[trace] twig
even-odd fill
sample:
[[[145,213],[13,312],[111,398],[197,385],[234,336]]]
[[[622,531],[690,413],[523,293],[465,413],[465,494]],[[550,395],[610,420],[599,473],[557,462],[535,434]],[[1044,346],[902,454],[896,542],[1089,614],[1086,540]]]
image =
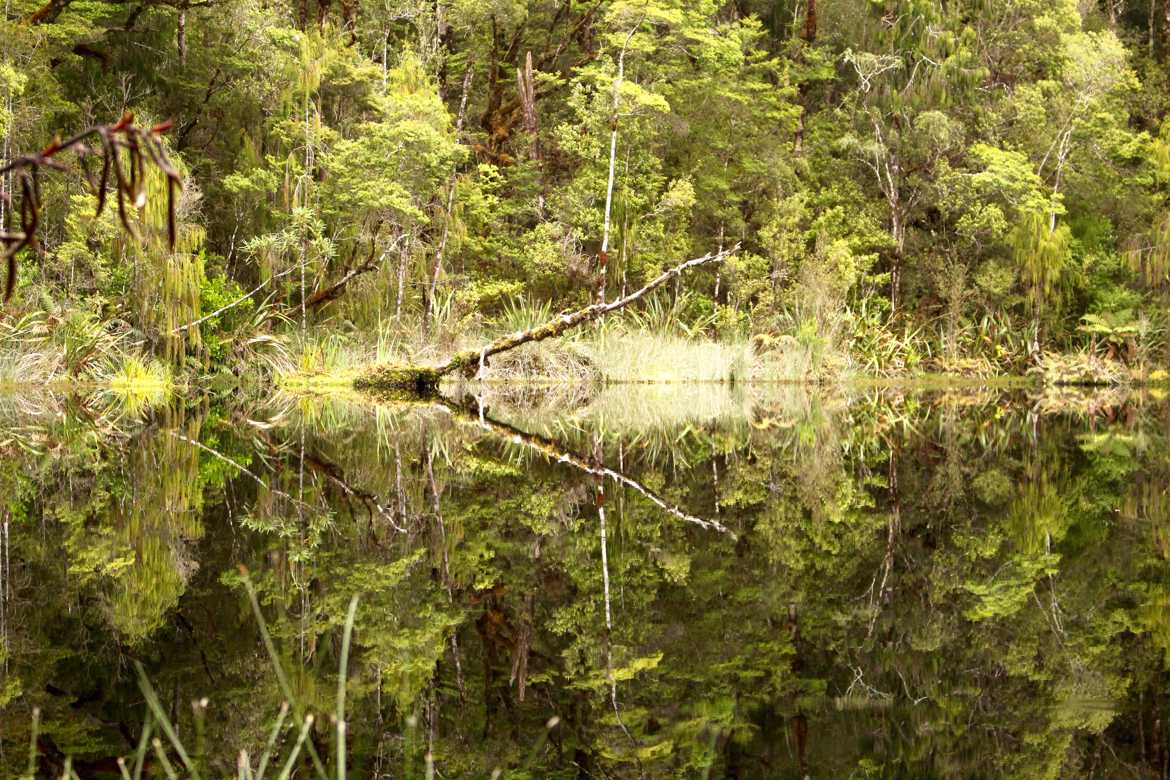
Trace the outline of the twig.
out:
[[[132,112],[126,112],[116,124],[89,127],[64,141],[56,139],[39,152],[16,157],[0,168],[0,177],[15,173],[21,190],[19,231],[6,232],[0,224],[0,259],[8,266],[3,301],[9,302],[15,288],[17,267],[15,258],[25,247],[37,248],[37,232],[40,225],[41,194],[40,173],[42,168],[63,170],[64,166],[55,159],[62,151],[76,151],[81,158],[90,153],[86,140],[96,137],[101,148],[102,166],[100,179],[96,184],[98,201],[96,212],[99,217],[104,209],[111,169],[114,175],[119,220],[127,233],[137,238],[137,231],[129,219],[125,203],[140,208],[145,200],[145,165],[148,158],[167,178],[167,225],[169,250],[174,251],[176,240],[176,189],[182,186],[179,173],[170,163],[160,139],[174,124],[169,120],[149,127],[136,126]],[[120,158],[123,148],[127,153],[128,169],[123,169]],[[2,197],[11,198],[6,189]]]

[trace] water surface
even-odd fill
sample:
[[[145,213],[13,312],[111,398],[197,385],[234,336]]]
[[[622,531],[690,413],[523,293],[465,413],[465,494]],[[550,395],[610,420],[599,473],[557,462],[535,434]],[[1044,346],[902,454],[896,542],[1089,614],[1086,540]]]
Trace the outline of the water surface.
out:
[[[148,709],[135,668],[140,662],[178,739],[206,777],[234,777],[241,749],[255,768],[284,701],[293,699],[273,760],[283,768],[307,712],[317,716],[306,736],[330,777],[336,777],[335,711],[347,607],[358,596],[346,688],[346,761],[350,777],[600,777],[1162,777],[1170,757],[1170,492],[1169,408],[1157,397],[1116,393],[1043,394],[1017,389],[864,387],[838,391],[704,387],[620,387],[593,398],[536,390],[442,404],[276,397],[246,403],[197,397],[144,408],[120,398],[0,395],[0,775],[27,771],[34,707],[39,711],[36,765],[41,776],[59,775],[68,756],[81,777],[119,776],[115,758],[135,755]],[[245,576],[254,589],[285,682],[274,668],[248,597]],[[144,775],[166,776],[160,758],[148,750]],[[296,777],[316,776],[302,749]]]

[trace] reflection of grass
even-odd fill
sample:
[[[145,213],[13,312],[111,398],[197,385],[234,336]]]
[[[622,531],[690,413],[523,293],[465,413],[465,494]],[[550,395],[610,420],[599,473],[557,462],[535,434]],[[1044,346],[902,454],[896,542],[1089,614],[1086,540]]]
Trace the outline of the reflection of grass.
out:
[[[173,389],[173,383],[170,371],[166,365],[156,360],[129,355],[121,358],[103,378],[111,397],[124,413],[135,416],[148,408],[161,404],[169,398]]]

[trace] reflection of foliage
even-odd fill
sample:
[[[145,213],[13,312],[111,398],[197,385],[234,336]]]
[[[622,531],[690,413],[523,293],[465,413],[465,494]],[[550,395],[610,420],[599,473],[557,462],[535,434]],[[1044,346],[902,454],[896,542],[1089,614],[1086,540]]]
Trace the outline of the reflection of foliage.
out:
[[[883,391],[842,402],[761,403],[751,425],[732,418],[725,403],[707,423],[689,418],[670,448],[667,423],[635,421],[627,438],[617,417],[591,417],[585,409],[562,432],[582,452],[594,430],[595,454],[675,504],[734,529],[738,539],[679,522],[638,492],[607,481],[604,543],[594,477],[428,404],[413,410],[310,404],[253,411],[247,424],[213,411],[158,410],[153,425],[111,444],[82,425],[48,434],[41,454],[12,455],[0,467],[13,527],[14,594],[5,695],[13,697],[0,722],[15,738],[27,731],[27,704],[41,706],[52,743],[86,760],[129,751],[109,722],[137,733],[142,713],[133,680],[114,672],[122,647],[132,644],[166,702],[210,696],[207,749],[230,773],[236,749],[261,752],[282,698],[233,565],[246,561],[280,659],[299,704],[319,715],[314,739],[327,746],[347,604],[361,596],[349,665],[349,769],[353,776],[421,772],[428,751],[445,776],[489,776],[494,768],[527,768],[531,776],[576,776],[577,764],[612,777],[676,777],[762,766],[782,775],[802,761],[829,774],[1055,776],[1081,773],[1101,738],[1126,762],[1140,762],[1140,747],[1114,731],[1158,701],[1170,650],[1164,561],[1156,539],[1169,477],[1152,406],[1088,433],[1065,417],[1046,417],[1036,426],[1005,397],[907,396]],[[180,705],[173,713],[183,734],[194,733],[191,712]]]

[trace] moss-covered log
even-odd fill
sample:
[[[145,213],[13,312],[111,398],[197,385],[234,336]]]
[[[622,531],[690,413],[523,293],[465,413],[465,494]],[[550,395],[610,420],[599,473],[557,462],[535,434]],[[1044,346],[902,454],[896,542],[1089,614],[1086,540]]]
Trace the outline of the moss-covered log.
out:
[[[442,377],[438,368],[433,367],[390,364],[380,364],[367,369],[354,380],[354,388],[361,390],[367,389],[407,391],[422,396],[435,395]]]
[[[366,369],[354,382],[355,389],[392,390],[414,392],[423,396],[436,394],[442,377],[458,370],[470,376],[485,366],[490,357],[527,344],[561,336],[573,329],[620,309],[644,297],[664,283],[690,269],[721,261],[738,250],[739,244],[731,248],[689,260],[664,272],[637,291],[608,303],[598,303],[573,312],[562,314],[534,328],[499,337],[478,350],[458,352],[444,362],[434,366],[417,366],[397,364],[379,364]]]

